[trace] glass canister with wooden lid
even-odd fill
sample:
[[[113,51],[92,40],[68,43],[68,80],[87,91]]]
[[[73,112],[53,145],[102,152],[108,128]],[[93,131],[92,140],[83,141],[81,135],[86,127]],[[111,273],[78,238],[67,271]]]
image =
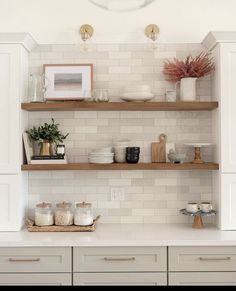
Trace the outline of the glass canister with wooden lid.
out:
[[[52,226],[54,223],[54,217],[52,204],[48,202],[44,202],[37,204],[35,210],[35,225],[40,226]]]
[[[92,205],[93,204],[84,202],[82,203],[77,203],[76,205],[74,221],[74,224],[80,226],[89,226],[93,224],[93,216],[92,209]]]
[[[63,202],[62,203],[58,203],[56,206],[55,215],[55,225],[60,226],[68,226],[73,225],[74,219],[74,213],[73,208],[71,203]]]

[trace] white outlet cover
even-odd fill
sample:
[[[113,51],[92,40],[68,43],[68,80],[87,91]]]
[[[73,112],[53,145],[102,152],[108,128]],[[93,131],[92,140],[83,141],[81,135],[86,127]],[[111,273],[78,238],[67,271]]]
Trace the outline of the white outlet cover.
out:
[[[124,201],[125,199],[125,190],[122,188],[112,188],[111,191],[111,201]]]

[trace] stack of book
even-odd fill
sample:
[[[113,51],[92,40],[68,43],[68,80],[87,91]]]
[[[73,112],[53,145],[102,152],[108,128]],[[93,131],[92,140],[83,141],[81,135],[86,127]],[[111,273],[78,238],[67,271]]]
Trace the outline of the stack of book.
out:
[[[60,156],[54,155],[56,156],[32,156],[30,164],[66,164],[68,163],[67,158],[66,156]]]

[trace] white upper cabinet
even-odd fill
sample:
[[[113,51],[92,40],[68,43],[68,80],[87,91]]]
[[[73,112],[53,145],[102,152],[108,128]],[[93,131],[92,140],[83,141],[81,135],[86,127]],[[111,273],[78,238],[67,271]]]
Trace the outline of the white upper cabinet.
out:
[[[215,161],[220,163],[220,172],[213,175],[214,203],[218,211],[217,220],[218,227],[223,230],[236,230],[236,146],[236,32],[210,32],[203,42],[203,44],[208,50],[212,51],[216,65],[216,71],[213,80],[213,99],[219,102],[219,108],[213,112],[213,122],[212,124],[215,147]]]
[[[27,34],[22,33],[18,34],[10,33],[8,34],[0,33],[0,129],[1,133],[0,146],[0,174],[19,174],[22,161],[22,137],[21,139],[23,125],[22,122],[20,106],[21,104],[21,99],[25,97],[27,90],[28,68],[28,51],[34,47],[34,42],[31,37]]]
[[[20,74],[21,52],[21,45],[7,45],[5,44],[0,46],[0,118],[1,137],[0,142],[0,174],[16,174],[19,172],[20,160],[20,97]]]
[[[221,167],[223,173],[236,173],[236,109],[236,43],[231,43],[227,44],[220,44],[220,53],[221,65],[220,69],[221,79],[221,99],[220,103],[221,111]]]
[[[219,109],[213,112],[213,135],[215,138],[215,150],[216,155],[215,160],[220,163],[221,173],[236,173],[236,156],[235,152],[236,146],[236,32],[210,32],[203,43],[207,48],[213,52],[216,64],[216,71],[213,80],[213,99],[219,102]]]

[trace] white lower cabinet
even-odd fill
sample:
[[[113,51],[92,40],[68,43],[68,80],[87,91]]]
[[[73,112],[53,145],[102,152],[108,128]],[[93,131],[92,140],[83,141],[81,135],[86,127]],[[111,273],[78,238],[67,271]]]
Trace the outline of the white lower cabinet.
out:
[[[23,212],[23,196],[21,191],[21,187],[22,183],[20,175],[0,175],[0,199],[2,207],[0,213],[0,231],[21,231]]]
[[[0,248],[0,285],[35,285],[33,286],[42,285],[72,285],[72,249],[69,247],[20,247],[15,248]]]
[[[202,247],[169,247],[169,285],[190,285],[194,286],[201,285],[212,285],[216,286],[225,285],[236,285],[236,247]]]
[[[236,230],[236,174],[222,174],[221,177],[221,186],[220,215],[221,219],[220,226],[222,230]]]
[[[85,247],[80,248],[74,248],[73,266],[74,272],[82,273],[91,272],[104,272],[102,273],[111,272],[155,272],[167,272],[167,247],[96,247],[87,248]]]
[[[89,285],[93,285],[97,286],[101,285],[111,285],[116,286],[123,285],[128,286],[126,285],[139,286],[167,286],[167,273],[81,273],[79,274],[74,274],[74,278],[73,283],[76,286]]]
[[[0,274],[0,286],[4,286],[8,285],[15,286],[13,285],[18,286],[20,285],[25,286],[29,285],[30,286],[44,286],[42,285],[49,286],[63,286],[63,285],[67,286],[72,285],[72,275],[71,273],[65,274],[48,274],[50,273],[44,274],[38,274],[26,273],[24,274]]]
[[[78,248],[74,248],[73,257],[73,266],[74,276],[73,285],[141,285],[160,286],[167,285],[167,247],[84,247]]]
[[[208,286],[206,285],[213,286],[236,286],[236,273],[234,272],[196,272],[188,273],[184,272],[186,273],[170,273],[169,276],[169,285],[174,286],[182,285],[183,287],[184,285],[191,286]]]
[[[125,285],[147,286],[188,285],[192,286],[205,285],[211,285],[218,286],[223,285],[236,286],[236,247],[203,247],[170,247],[167,253],[167,247],[76,247],[72,249],[71,247],[9,248],[0,248],[0,285],[73,285],[78,286],[91,285],[98,286],[109,285],[114,286]]]
[[[68,273],[72,272],[72,265],[71,248],[60,247],[40,248],[0,248],[0,273]]]
[[[172,272],[236,272],[236,247],[169,247],[169,271]]]

